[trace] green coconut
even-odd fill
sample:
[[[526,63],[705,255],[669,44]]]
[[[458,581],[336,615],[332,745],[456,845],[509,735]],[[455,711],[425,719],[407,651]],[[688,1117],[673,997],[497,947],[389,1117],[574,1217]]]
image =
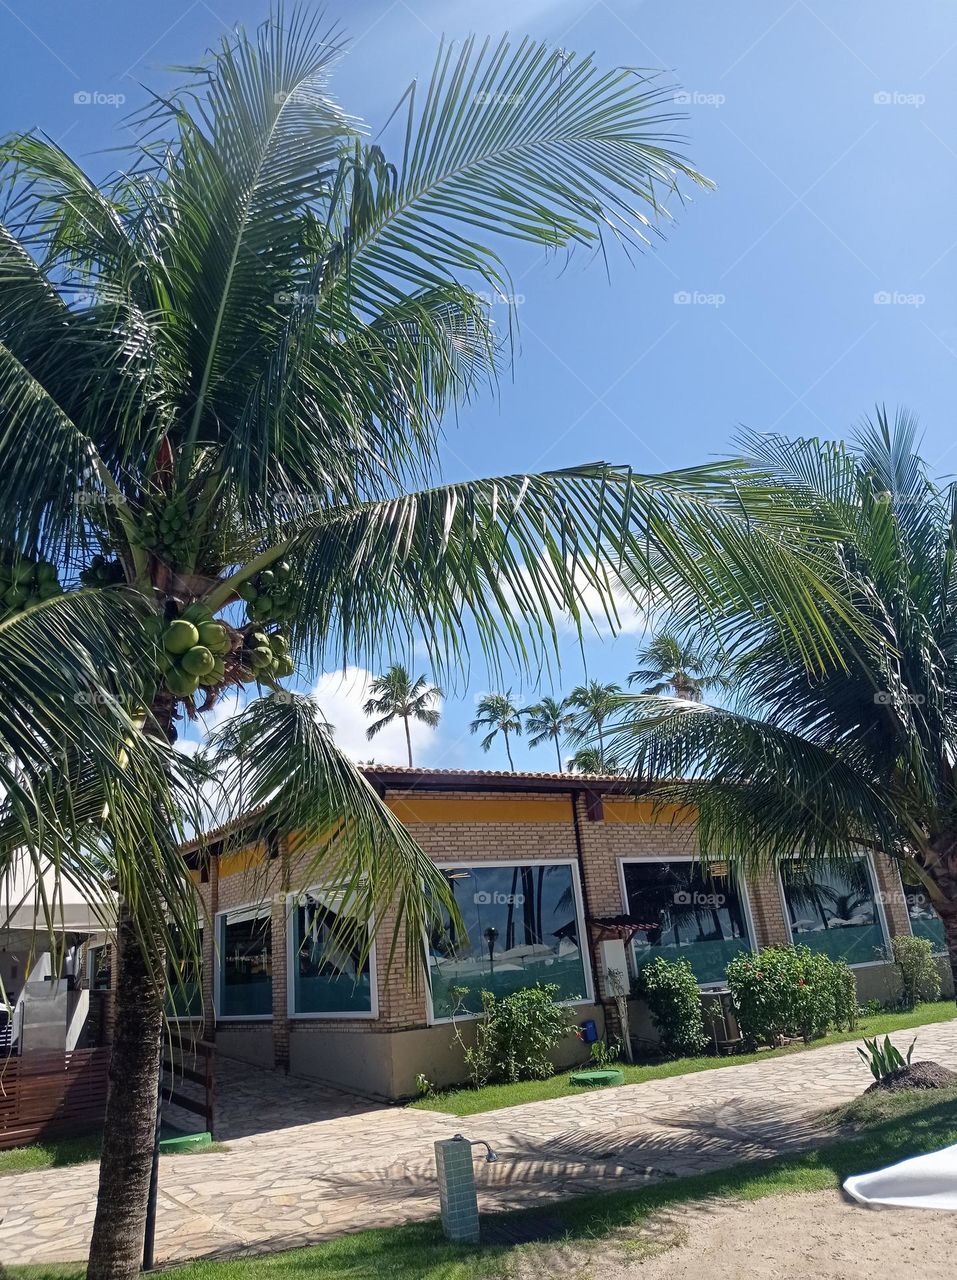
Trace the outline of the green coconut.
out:
[[[193,623],[198,626],[212,621],[212,614],[209,608],[201,602],[198,601],[191,604],[182,612],[181,617]]]
[[[261,671],[271,666],[273,659],[272,651],[266,646],[259,646],[252,649],[249,654],[249,660],[255,670]]]
[[[199,638],[199,631],[193,623],[186,619],[181,618],[171,622],[164,635],[164,646],[168,652],[179,655],[183,654],[198,644]]]
[[[282,678],[292,675],[295,669],[295,665],[291,657],[285,654],[276,657],[275,667],[277,675]]]
[[[28,598],[28,592],[25,587],[18,585],[13,585],[4,594],[5,603],[12,609],[22,608]]]
[[[281,634],[277,633],[269,637],[269,645],[273,653],[279,656],[288,652],[288,645],[284,637]]]
[[[171,693],[178,697],[186,697],[194,694],[199,686],[199,678],[181,670],[174,669],[166,675],[165,680],[167,687]]]
[[[212,670],[215,660],[213,653],[206,646],[196,645],[185,652],[180,660],[181,668],[191,675],[204,676]]]
[[[225,654],[229,648],[229,639],[226,630],[221,624],[213,621],[199,623],[199,641],[215,654]]]
[[[258,590],[254,584],[250,581],[244,581],[237,589],[237,594],[239,598],[247,602],[252,602],[256,600],[258,596]]]

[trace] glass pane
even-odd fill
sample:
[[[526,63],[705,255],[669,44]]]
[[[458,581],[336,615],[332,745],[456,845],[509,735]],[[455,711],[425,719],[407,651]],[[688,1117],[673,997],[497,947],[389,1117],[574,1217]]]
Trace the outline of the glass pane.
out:
[[[308,894],[295,913],[294,1009],[300,1013],[341,1013],[372,1012],[372,997],[369,959],[361,960],[363,939],[360,926],[351,927],[332,938],[337,915],[317,897]]]
[[[447,917],[430,939],[431,980],[435,1017],[449,1017],[457,1003],[451,989],[465,989],[459,1008],[480,1013],[482,990],[501,996],[539,984],[557,984],[557,1001],[586,999],[586,982],[579,940],[581,935],[571,867],[564,865],[529,865],[521,866],[464,867],[445,872],[463,917],[465,932],[459,935]]]
[[[851,964],[871,962],[883,958],[885,953],[885,940],[874,898],[869,870],[865,859],[849,862],[830,862],[805,866],[795,865],[782,868],[782,879],[794,942],[805,945],[834,959],[842,959]]]
[[[935,952],[946,952],[946,947],[943,923],[923,889],[904,884],[904,889],[907,908],[913,935],[929,939]]]
[[[733,956],[751,948],[740,893],[729,871],[687,861],[663,862],[650,860],[623,864],[629,915],[642,922],[633,944],[636,963],[638,967],[657,956],[688,959],[699,983],[705,985],[724,982],[726,966]]]
[[[169,1018],[199,1018],[202,1014],[202,994],[200,970],[196,965],[194,956],[177,954],[175,943],[167,960],[167,982],[166,1013]],[[196,945],[198,953],[202,955],[203,930],[198,930]]]
[[[221,1016],[232,1017],[272,1015],[272,978],[271,923],[268,915],[251,919],[231,920],[226,916],[222,928],[221,977]]]
[[[111,988],[111,949],[107,946],[101,945],[90,949],[90,988],[94,991],[105,991]]]

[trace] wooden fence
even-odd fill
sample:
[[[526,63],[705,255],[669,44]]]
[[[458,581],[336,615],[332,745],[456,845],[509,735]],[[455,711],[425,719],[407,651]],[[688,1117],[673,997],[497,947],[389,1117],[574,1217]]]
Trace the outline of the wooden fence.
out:
[[[201,1040],[169,1043],[164,1048],[162,1097],[164,1101],[202,1118],[204,1130],[213,1135],[215,1120],[215,1052],[213,1044]],[[187,1093],[182,1086],[187,1083],[195,1087]]]
[[[69,1136],[94,1129],[103,1124],[108,1085],[109,1049],[99,1048],[63,1053],[50,1053],[0,1059],[0,1149],[19,1146],[45,1137]]]

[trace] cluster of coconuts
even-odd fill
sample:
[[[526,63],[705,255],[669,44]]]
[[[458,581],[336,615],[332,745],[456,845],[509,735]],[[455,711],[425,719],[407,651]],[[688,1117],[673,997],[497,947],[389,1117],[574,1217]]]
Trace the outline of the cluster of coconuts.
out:
[[[28,556],[19,554],[7,556],[0,561],[0,618],[18,612],[62,593],[63,589],[59,581],[57,568],[51,561],[35,560]]]
[[[251,679],[279,679],[291,675],[295,669],[294,664],[288,652],[288,643],[279,632],[268,634],[264,631],[258,630],[247,634],[240,658],[243,667],[251,673]]]
[[[89,564],[80,574],[81,581],[88,586],[102,588],[116,585],[122,582],[125,576],[122,564],[117,559],[109,560],[101,554],[93,555]]]
[[[144,547],[168,563],[176,565],[187,564],[192,560],[195,532],[187,507],[185,494],[177,494],[160,510],[149,508],[142,512],[139,527],[140,541]]]
[[[226,627],[214,620],[210,610],[198,602],[187,607],[180,616],[166,623],[159,637],[160,650],[158,665],[168,691],[176,697],[189,697],[201,686],[207,687],[219,685],[225,678],[225,659],[231,648],[231,639]]]
[[[286,561],[279,561],[271,568],[264,569],[238,588],[238,594],[246,603],[246,611],[250,622],[282,621],[292,618],[296,611],[297,597],[302,585],[301,580],[294,576],[290,564]]]

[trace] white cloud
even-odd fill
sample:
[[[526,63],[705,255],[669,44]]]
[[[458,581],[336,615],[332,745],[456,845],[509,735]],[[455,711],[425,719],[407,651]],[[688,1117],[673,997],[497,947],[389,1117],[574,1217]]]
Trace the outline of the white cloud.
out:
[[[335,726],[334,740],[339,748],[354,760],[373,760],[385,764],[408,764],[404,727],[401,721],[395,721],[370,741],[365,735],[370,720],[361,709],[369,696],[369,688],[375,675],[365,668],[350,666],[343,671],[321,675],[310,695],[317,701],[325,718]],[[414,764],[423,765],[435,758],[440,746],[439,733],[413,720],[410,725]],[[441,710],[441,700],[433,704]]]

